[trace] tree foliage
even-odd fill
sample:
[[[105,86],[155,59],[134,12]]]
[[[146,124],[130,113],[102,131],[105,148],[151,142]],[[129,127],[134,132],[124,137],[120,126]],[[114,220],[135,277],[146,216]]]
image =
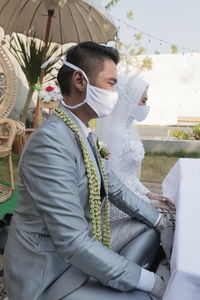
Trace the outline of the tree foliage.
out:
[[[178,53],[178,49],[176,45],[172,45],[171,48],[171,53],[174,54]]]
[[[139,69],[139,70],[150,69],[152,68],[152,62],[151,58],[147,57],[147,56],[141,59],[138,56],[145,54],[146,49],[142,46],[142,34],[138,33],[134,35],[133,36],[134,45],[122,43],[119,39],[116,43],[117,47],[121,57],[126,60],[126,63],[130,66]],[[110,10],[113,6],[118,4],[120,0],[113,0],[108,2],[108,3],[105,7]],[[134,16],[134,12],[132,10],[128,10],[126,16],[129,20],[133,20]]]
[[[110,8],[117,4],[120,0],[112,0],[108,2],[108,4],[104,7],[109,10],[112,9]]]
[[[142,37],[142,35],[140,34],[135,34],[133,38],[135,41],[134,46],[133,48],[131,44],[128,44],[122,43],[118,41],[117,43],[117,47],[121,57],[125,60],[128,66],[127,65],[127,69],[133,67],[138,70],[143,70],[148,69],[148,70],[152,69],[152,60],[150,57],[146,56],[141,56],[145,54],[145,49],[142,45],[142,41],[141,43]]]
[[[128,11],[126,15],[128,19],[129,19],[133,20],[134,14],[132,10],[130,11]]]

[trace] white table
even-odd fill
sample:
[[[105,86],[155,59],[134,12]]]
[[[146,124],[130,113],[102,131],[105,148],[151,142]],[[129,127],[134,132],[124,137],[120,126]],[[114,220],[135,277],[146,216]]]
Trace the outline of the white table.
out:
[[[165,294],[163,300],[200,300],[200,159],[186,159],[180,158],[163,181],[163,194],[167,196],[175,202],[176,208],[176,228],[171,263],[171,268],[172,274]]]

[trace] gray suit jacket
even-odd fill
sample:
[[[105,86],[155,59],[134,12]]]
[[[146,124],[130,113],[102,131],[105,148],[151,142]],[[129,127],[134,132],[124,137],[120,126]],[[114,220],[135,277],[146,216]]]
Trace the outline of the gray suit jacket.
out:
[[[32,134],[21,157],[19,168],[19,203],[13,218],[5,251],[4,281],[9,300],[25,300],[29,299],[54,300],[60,299],[80,286],[89,276],[93,276],[104,285],[123,291],[128,291],[135,288],[140,277],[141,268],[127,259],[108,249],[91,237],[91,230],[88,200],[88,183],[81,150],[78,139],[69,127],[56,115],[52,115],[42,126]],[[141,200],[125,187],[114,174],[108,172],[109,188],[109,200],[131,216],[141,220],[152,228],[158,217],[158,213],[156,209]],[[79,125],[71,112],[61,106],[79,128],[82,134],[100,179],[97,163],[90,146]]]

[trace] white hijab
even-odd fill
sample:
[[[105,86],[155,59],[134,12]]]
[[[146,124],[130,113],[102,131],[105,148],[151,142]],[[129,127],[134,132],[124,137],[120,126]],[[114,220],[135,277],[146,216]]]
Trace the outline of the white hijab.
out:
[[[119,95],[117,103],[114,109],[110,115],[105,118],[97,120],[96,125],[96,135],[103,141],[108,144],[109,148],[113,148],[112,146],[116,147],[120,139],[120,135],[123,136],[127,133],[130,136],[131,140],[137,140],[139,139],[136,128],[130,125],[134,122],[133,112],[132,114],[135,105],[138,105],[142,95],[147,88],[148,88],[148,84],[140,78],[136,76],[124,75],[120,75],[118,78],[118,91]],[[113,133],[117,132],[117,136]]]

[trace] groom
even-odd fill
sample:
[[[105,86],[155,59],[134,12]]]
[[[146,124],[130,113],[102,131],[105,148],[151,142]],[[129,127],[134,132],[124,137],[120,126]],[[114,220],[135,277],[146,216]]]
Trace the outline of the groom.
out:
[[[63,64],[58,73],[58,81],[63,96],[63,100],[59,108],[30,138],[21,157],[19,168],[19,203],[12,221],[5,252],[4,283],[9,300],[53,300],[64,299],[68,300],[91,299],[135,299],[139,300],[156,299],[164,294],[165,282],[147,269],[151,264],[159,244],[159,235],[166,254],[170,258],[172,243],[171,224],[159,215],[158,211],[128,190],[109,169],[106,177],[90,131],[86,125],[92,119],[105,116],[111,112],[117,100],[117,94],[115,90],[117,79],[116,66],[119,60],[118,50],[91,42],[83,42],[69,49]],[[107,195],[112,202],[132,218],[113,222],[110,226],[107,217]]]

